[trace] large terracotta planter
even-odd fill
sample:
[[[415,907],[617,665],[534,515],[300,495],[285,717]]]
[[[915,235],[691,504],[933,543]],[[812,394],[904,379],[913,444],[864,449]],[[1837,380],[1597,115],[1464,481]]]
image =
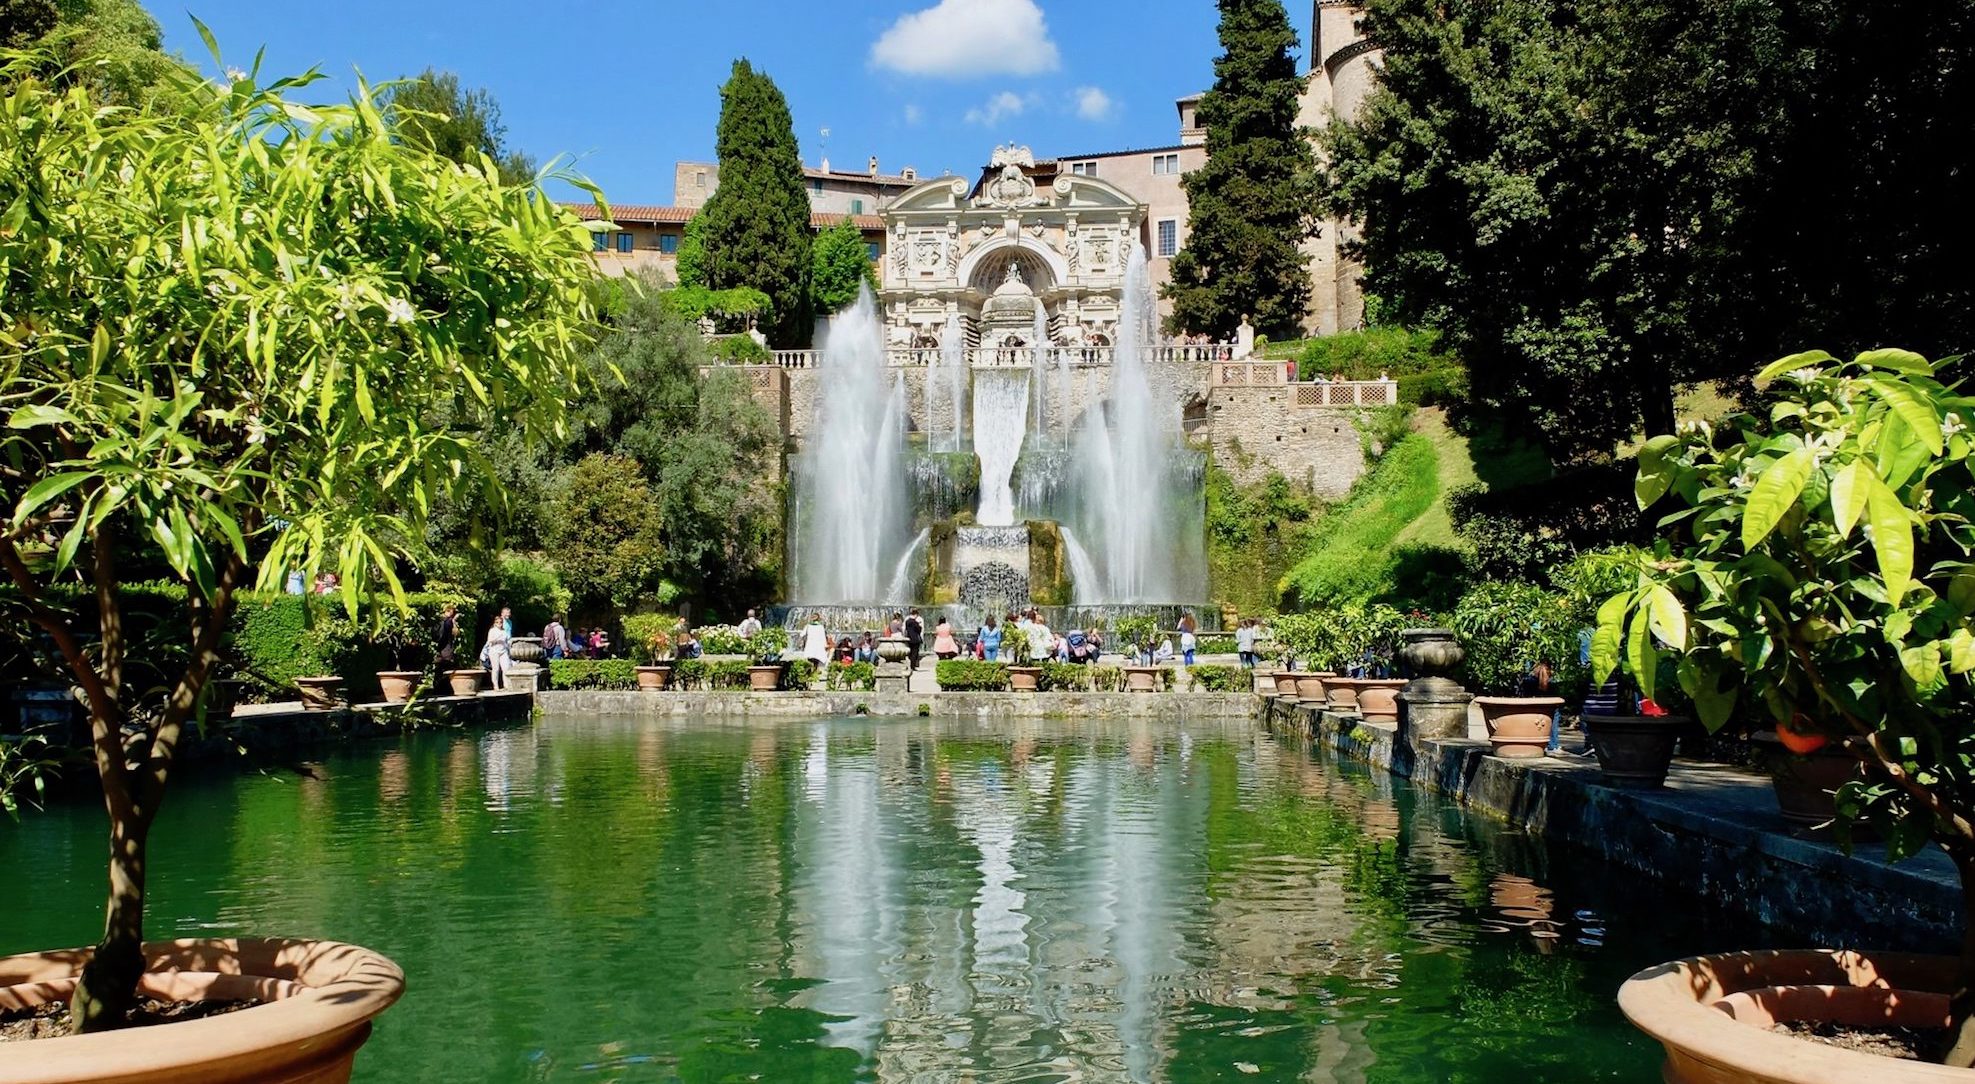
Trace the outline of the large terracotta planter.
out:
[[[458,669],[445,672],[452,695],[458,697],[477,696],[486,677],[486,671],[479,669]]]
[[[1274,695],[1279,699],[1293,701],[1298,698],[1298,691],[1297,680],[1299,675],[1294,671],[1286,669],[1277,669],[1269,676],[1273,683]]]
[[[1397,725],[1399,718],[1398,692],[1409,684],[1406,679],[1356,679],[1358,710],[1366,722]]]
[[[1554,697],[1475,697],[1474,702],[1480,709],[1486,724],[1494,755],[1506,758],[1538,758],[1543,757],[1549,741],[1554,712],[1563,706],[1563,699]]]
[[[1295,678],[1298,701],[1302,706],[1324,707],[1327,702],[1327,681],[1335,677],[1334,672],[1318,671],[1296,673]]]
[[[1038,690],[1041,668],[1029,666],[1011,666],[1008,670],[1011,690],[1021,692],[1033,692]]]
[[[1123,668],[1127,692],[1157,692],[1164,667],[1154,666],[1127,666]]]
[[[663,691],[669,688],[674,666],[670,663],[662,663],[649,666],[636,667],[635,671],[638,689],[645,692]]]
[[[778,688],[784,667],[781,663],[762,665],[753,665],[748,668],[750,690],[758,692],[772,692]]]
[[[1754,734],[1754,741],[1765,750],[1765,759],[1780,812],[1785,819],[1807,826],[1824,825],[1837,817],[1835,791],[1859,775],[1860,762],[1834,742],[1808,755],[1792,754],[1770,731]]]
[[[335,709],[341,701],[341,688],[344,681],[339,677],[329,676],[295,677],[294,683],[298,691],[302,706],[305,711],[327,711]]]
[[[1600,766],[1605,782],[1616,787],[1635,789],[1657,789],[1664,785],[1679,735],[1690,720],[1677,716],[1617,716],[1586,713],[1581,721]]]
[[[1359,713],[1358,695],[1365,679],[1355,678],[1347,676],[1333,676],[1325,678],[1324,685],[1328,698],[1328,709],[1334,713],[1345,714],[1355,714]]]
[[[1777,1022],[1832,1021],[1851,1026],[1941,1027],[1946,1024],[1956,961],[1948,957],[1841,951],[1793,950],[1696,957],[1648,968],[1625,982],[1617,995],[1620,1007],[1634,1025],[1661,1043],[1666,1052],[1662,1078],[1669,1084],[1835,1084],[1855,1081],[1876,1084],[1968,1084],[1975,1072],[1849,1050],[1768,1030]]]
[[[228,1014],[142,1028],[0,1044],[0,1079],[13,1084],[83,1084],[87,1082],[141,1081],[145,1084],[338,1084],[349,1081],[356,1052],[371,1034],[371,1020],[395,1002],[403,991],[404,973],[387,958],[357,946],[320,941],[242,939],[157,942],[146,944],[147,971],[139,987],[145,995],[171,1000],[259,998],[267,1003]],[[90,949],[75,949],[0,958],[0,1009],[21,1009],[69,998]]]
[[[388,703],[403,703],[409,700],[422,676],[421,672],[395,671],[376,672],[383,700]]]

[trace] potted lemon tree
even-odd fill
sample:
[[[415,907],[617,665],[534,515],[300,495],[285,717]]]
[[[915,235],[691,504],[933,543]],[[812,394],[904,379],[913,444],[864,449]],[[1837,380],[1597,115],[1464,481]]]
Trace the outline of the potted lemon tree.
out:
[[[347,104],[302,104],[290,96],[316,78],[263,82],[256,70],[213,84],[189,70],[167,72],[168,109],[105,109],[84,81],[48,81],[31,55],[5,61],[0,154],[0,294],[0,326],[32,316],[35,334],[8,347],[0,388],[0,564],[20,607],[52,644],[85,703],[107,816],[105,927],[96,945],[0,959],[0,988],[28,982],[42,1001],[68,998],[75,1035],[6,1045],[8,1074],[33,1079],[341,1079],[378,1014],[401,992],[403,975],[381,954],[332,942],[216,938],[146,941],[148,838],[188,730],[226,724],[203,711],[239,592],[334,566],[342,575],[339,608],[354,618],[373,597],[403,606],[393,541],[419,537],[427,508],[471,491],[499,502],[502,488],[468,433],[503,430],[546,442],[563,434],[567,403],[587,372],[579,353],[593,313],[589,235],[571,213],[529,189],[501,185],[490,162],[464,169],[398,137],[364,88]],[[128,680],[137,646],[124,632],[122,588],[162,567],[184,588],[182,656],[162,683]],[[193,999],[275,996],[231,1015],[123,1031],[147,974]],[[85,611],[56,604],[57,584],[78,584],[97,601]]]
[[[1633,584],[1601,605],[1594,647],[1594,679],[1603,680],[1625,662],[1645,696],[1676,682],[1709,728],[1739,716],[1763,719],[1803,751],[1840,750],[1856,767],[1833,786],[1837,830],[1869,822],[1894,860],[1937,846],[1953,861],[1971,915],[1975,915],[1975,528],[1975,475],[1970,466],[1975,408],[1939,363],[1906,351],[1882,348],[1843,362],[1820,350],[1791,356],[1762,369],[1754,382],[1768,400],[1716,430],[1702,423],[1651,439],[1640,452],[1637,490],[1642,508],[1664,507],[1667,539],[1638,562]],[[1707,1066],[1705,1079],[1909,1079],[1900,1063],[1748,1027],[1747,1022],[1858,1022],[1947,1028],[1934,1058],[1951,1066],[1975,1067],[1975,936],[1949,955],[1922,958],[1814,951],[1700,957],[1644,972],[1626,985],[1620,1001],[1634,1022],[1663,1042],[1672,1080]],[[1779,1066],[1793,1067],[1789,1076],[1760,1075]]]

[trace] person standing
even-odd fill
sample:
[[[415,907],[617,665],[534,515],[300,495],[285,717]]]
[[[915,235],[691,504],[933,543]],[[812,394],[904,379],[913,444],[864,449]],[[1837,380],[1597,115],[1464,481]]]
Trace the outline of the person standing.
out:
[[[1003,633],[994,615],[990,614],[985,618],[985,623],[977,635],[977,640],[981,646],[983,660],[991,662],[1000,661],[1000,655]]]
[[[511,641],[514,631],[512,615],[512,611],[510,607],[503,605],[499,614],[503,630]]]
[[[907,642],[910,669],[917,670],[920,659],[925,631],[923,621],[918,610],[914,607],[906,617],[904,624],[904,636]]]
[[[755,610],[749,608],[744,619],[739,625],[736,630],[740,638],[747,639],[759,634],[762,630],[762,624],[757,618]]]
[[[1245,618],[1238,625],[1235,638],[1241,666],[1247,669],[1254,669],[1257,664],[1255,649],[1257,639],[1254,618]]]
[[[813,613],[803,631],[802,655],[820,667],[828,662],[830,643],[819,612]]]
[[[950,624],[942,613],[938,618],[935,628],[933,651],[936,657],[943,661],[955,658],[960,652]]]
[[[504,620],[497,616],[490,624],[482,654],[491,676],[490,687],[504,690],[506,675],[511,664],[510,641]]]
[[[456,604],[445,604],[434,634],[436,669],[442,672],[455,667],[459,638],[458,609]]]
[[[1195,663],[1197,644],[1197,623],[1191,613],[1184,613],[1179,624],[1180,648],[1185,666],[1192,667]]]
[[[560,615],[553,615],[543,631],[543,646],[547,659],[558,660],[567,657],[568,637]]]

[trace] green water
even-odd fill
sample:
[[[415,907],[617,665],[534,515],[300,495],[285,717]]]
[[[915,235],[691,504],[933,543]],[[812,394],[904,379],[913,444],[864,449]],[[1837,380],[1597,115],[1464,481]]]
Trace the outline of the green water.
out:
[[[1431,1082],[1656,1081],[1657,1050],[1623,1023],[1611,994],[1633,969],[1679,955],[1761,943],[1765,936],[1628,875],[1487,824],[1384,778],[1334,764],[1245,720],[1220,723],[831,721],[789,723],[550,718],[535,727],[471,735],[428,734],[346,750],[302,766],[313,776],[216,774],[179,783],[156,827],[149,924],[153,936],[251,933],[332,937],[362,943],[397,959],[411,983],[358,1061],[358,1081],[1306,1081]],[[91,942],[100,908],[101,811],[79,802],[0,826],[0,953]]]

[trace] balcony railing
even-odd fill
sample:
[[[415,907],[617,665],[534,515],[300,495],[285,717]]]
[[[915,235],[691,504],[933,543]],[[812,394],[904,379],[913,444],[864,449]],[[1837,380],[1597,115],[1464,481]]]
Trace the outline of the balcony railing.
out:
[[[1116,348],[1111,346],[1057,346],[1038,349],[1030,347],[967,347],[962,352],[964,363],[971,368],[1031,368],[1040,361],[1045,367],[1067,363],[1074,367],[1103,367],[1115,363]],[[1190,363],[1206,364],[1232,359],[1234,350],[1233,344],[1162,344],[1146,349],[1146,360],[1157,364]],[[927,367],[943,363],[944,350],[931,347],[893,347],[886,350],[888,366],[902,368]],[[773,352],[774,362],[784,368],[796,369],[811,368],[818,364],[819,352],[812,350],[779,350]]]

